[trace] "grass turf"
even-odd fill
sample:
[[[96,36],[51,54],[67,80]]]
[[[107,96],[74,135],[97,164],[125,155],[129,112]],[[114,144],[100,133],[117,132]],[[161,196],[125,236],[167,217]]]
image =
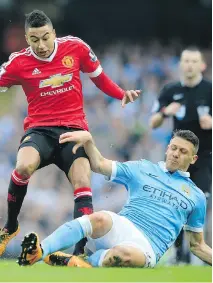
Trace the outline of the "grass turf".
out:
[[[202,267],[198,266],[166,267],[158,267],[154,269],[142,269],[136,268],[132,269],[128,268],[99,268],[87,269],[75,268],[57,267],[53,267],[43,264],[44,263],[34,265],[30,267],[20,267],[13,261],[0,260],[0,282],[211,282],[212,277],[211,273],[212,271],[211,267],[205,266]]]

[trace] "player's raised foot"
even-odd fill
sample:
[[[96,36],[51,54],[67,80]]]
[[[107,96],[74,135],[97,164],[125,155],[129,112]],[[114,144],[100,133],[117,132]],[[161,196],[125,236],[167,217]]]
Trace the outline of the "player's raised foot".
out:
[[[22,251],[19,257],[18,256],[18,261],[17,261],[20,266],[27,266],[32,265],[41,259],[42,257],[43,252],[41,247],[38,235],[36,233],[32,232],[32,233],[26,235],[23,240],[21,245],[22,247]]]
[[[20,227],[18,226],[15,232],[11,233],[10,234],[7,228],[0,229],[0,257],[5,251],[6,247],[11,240],[20,232]]]
[[[61,266],[76,267],[87,268],[91,268],[92,266],[79,256],[75,256],[70,254],[68,254],[61,252],[56,252],[52,254],[45,257],[44,262],[50,265],[55,266]]]

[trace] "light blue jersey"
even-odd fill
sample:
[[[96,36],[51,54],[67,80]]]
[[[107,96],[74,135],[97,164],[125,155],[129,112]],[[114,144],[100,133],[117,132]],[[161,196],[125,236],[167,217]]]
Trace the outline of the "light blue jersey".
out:
[[[119,214],[126,217],[142,231],[149,241],[156,255],[157,261],[175,241],[183,226],[185,225],[185,229],[197,232],[202,232],[206,213],[206,199],[204,193],[190,180],[188,172],[177,171],[171,174],[165,167],[165,163],[161,162],[154,164],[146,160],[132,161],[124,163],[117,162],[113,162],[113,167],[111,181],[123,184],[127,188],[129,196],[127,202]]]

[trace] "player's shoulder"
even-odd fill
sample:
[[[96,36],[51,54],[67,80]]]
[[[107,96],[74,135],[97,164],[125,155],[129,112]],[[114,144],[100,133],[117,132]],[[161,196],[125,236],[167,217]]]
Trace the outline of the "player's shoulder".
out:
[[[192,190],[193,190],[195,196],[196,194],[197,198],[206,199],[206,197],[202,190],[189,178],[187,178],[187,182],[191,189]]]
[[[212,87],[212,82],[210,80],[203,78],[201,82],[203,86],[207,87],[211,89]]]
[[[151,177],[158,178],[163,175],[162,174],[164,170],[164,162],[159,162],[155,163],[150,161],[151,160],[144,159],[140,159],[138,162],[138,168],[141,174],[142,173],[146,175],[149,175]]]
[[[180,91],[181,85],[180,81],[173,81],[175,82],[170,82],[166,84],[162,85],[164,86],[162,87],[159,95],[161,96],[159,97],[164,96],[169,96],[169,97],[173,95],[175,93],[173,92]]]
[[[175,82],[170,82],[164,85],[164,89],[167,90],[173,90],[173,89],[181,87],[181,82],[179,81],[173,81]]]
[[[17,52],[10,53],[12,54],[9,56],[9,61],[17,59],[17,58],[29,56],[31,55],[31,51],[29,46],[28,48],[25,48]]]
[[[138,159],[138,164],[142,166],[156,166],[156,164],[146,159],[140,159],[139,161]]]
[[[10,65],[13,66],[13,64],[18,65],[16,64],[19,60],[20,61],[21,58],[28,57],[31,55],[30,47],[23,49],[17,52],[13,52],[9,57],[7,62],[3,63],[2,67],[3,66],[5,68]]]
[[[140,159],[135,161],[131,161],[129,162],[130,166],[132,163],[132,166],[138,167],[138,169],[142,169],[143,167],[143,171],[144,170],[157,167],[157,164],[155,164],[148,160],[144,159]]]
[[[117,160],[116,164],[121,166],[125,166],[126,168],[126,166],[131,169],[132,168],[134,168],[135,171],[135,169],[139,169],[143,166],[148,166],[150,162],[149,161],[144,159],[139,159],[141,160],[132,160],[124,162],[118,162]]]
[[[84,46],[90,48],[88,44],[83,40],[81,38],[69,35],[68,36],[60,37],[59,39],[59,37],[56,39],[59,45],[60,44],[61,44],[73,46],[73,45]]]

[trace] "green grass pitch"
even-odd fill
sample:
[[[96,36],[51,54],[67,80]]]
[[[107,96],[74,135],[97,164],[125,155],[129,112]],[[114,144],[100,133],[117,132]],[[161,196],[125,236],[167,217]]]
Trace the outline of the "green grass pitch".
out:
[[[123,268],[99,268],[87,269],[75,268],[57,267],[53,267],[40,263],[37,264],[30,267],[20,267],[13,261],[0,260],[0,282],[212,282],[212,271],[211,267],[205,266],[202,267],[198,266],[166,267],[156,267],[155,269]]]

